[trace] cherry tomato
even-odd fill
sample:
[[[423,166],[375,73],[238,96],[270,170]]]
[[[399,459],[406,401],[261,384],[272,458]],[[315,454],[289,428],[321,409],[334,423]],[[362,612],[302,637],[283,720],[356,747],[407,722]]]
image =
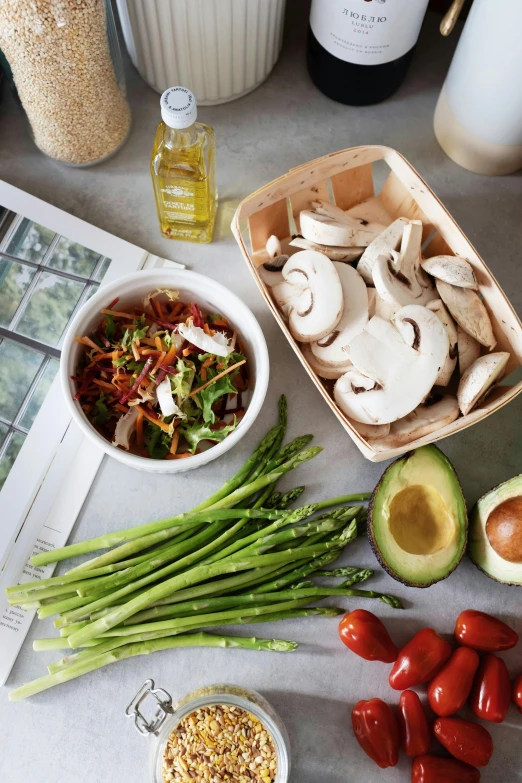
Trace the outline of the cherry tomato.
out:
[[[466,610],[461,613],[457,619],[454,633],[460,644],[484,652],[496,652],[510,649],[517,644],[519,637],[515,631],[502,621],[486,613],[475,610]]]
[[[418,695],[414,691],[406,690],[401,694],[399,706],[398,718],[401,743],[401,747],[407,755],[413,757],[427,753],[431,745],[431,730],[425,713]]]
[[[454,759],[443,758],[429,755],[423,755],[414,759],[412,765],[412,775],[411,779],[412,783],[479,783],[480,779],[480,774],[479,770],[469,765]]]
[[[389,677],[389,682],[392,688],[402,690],[430,681],[452,654],[451,646],[431,628],[425,628],[418,632],[401,650],[395,662]]]
[[[378,698],[374,698],[367,701],[361,700],[355,706],[352,712],[352,725],[355,736],[359,744],[366,754],[382,769],[398,764],[399,742],[399,731],[396,718],[390,706]]]
[[[469,705],[473,713],[481,719],[496,723],[500,723],[504,721],[507,715],[511,698],[511,684],[507,668],[502,659],[492,654],[486,654],[482,660],[475,677],[470,697]]]
[[[479,724],[469,721],[456,718],[443,717],[436,720],[434,724],[434,733],[439,742],[456,758],[461,761],[477,767],[486,766],[490,761],[493,751],[493,741],[489,732]]]
[[[357,609],[345,615],[339,625],[339,632],[342,642],[353,652],[366,660],[392,663],[397,659],[398,649],[392,641],[386,628],[382,621],[372,613],[363,609]]]
[[[520,712],[522,712],[522,673],[515,680],[513,686],[513,693],[512,695],[514,704],[515,704]]]
[[[479,657],[476,651],[466,647],[461,647],[453,652],[451,657],[430,683],[428,689],[428,701],[432,710],[439,716],[447,716],[452,715],[462,708],[468,699],[473,683],[473,679],[479,665]]]

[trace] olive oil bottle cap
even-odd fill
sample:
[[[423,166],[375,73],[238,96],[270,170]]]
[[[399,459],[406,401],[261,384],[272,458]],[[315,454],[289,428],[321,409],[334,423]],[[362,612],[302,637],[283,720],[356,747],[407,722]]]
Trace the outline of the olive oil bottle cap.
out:
[[[162,118],[166,125],[172,128],[181,130],[189,127],[197,120],[197,103],[194,94],[186,88],[181,86],[174,86],[166,90],[162,95],[160,100],[161,112]]]

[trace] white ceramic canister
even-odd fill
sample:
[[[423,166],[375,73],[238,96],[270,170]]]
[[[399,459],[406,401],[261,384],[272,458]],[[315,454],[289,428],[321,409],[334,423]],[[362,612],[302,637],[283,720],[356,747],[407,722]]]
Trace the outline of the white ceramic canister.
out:
[[[522,0],[474,0],[437,105],[434,120],[435,134],[444,151],[458,164],[474,172],[492,175],[508,174],[522,168],[522,90],[520,86],[522,74]]]
[[[197,97],[198,105],[213,105],[236,99],[258,87],[268,75],[277,61],[281,48],[286,0],[117,0],[125,42],[133,63],[144,80],[154,89],[161,93],[173,84],[181,84],[189,88]]]

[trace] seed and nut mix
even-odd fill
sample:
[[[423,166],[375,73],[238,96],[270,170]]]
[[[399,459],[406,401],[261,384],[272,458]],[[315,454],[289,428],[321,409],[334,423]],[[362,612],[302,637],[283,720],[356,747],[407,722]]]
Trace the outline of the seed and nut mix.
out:
[[[262,723],[253,715],[238,707],[227,705],[210,705],[193,712],[183,719],[169,737],[163,757],[163,775],[165,783],[172,781],[185,781],[189,783],[223,783],[228,780],[237,783],[273,783],[277,770],[276,752],[272,738]]]
[[[130,110],[116,78],[110,53],[107,31],[105,0],[0,0],[0,46],[11,68],[20,99],[30,122],[36,144],[46,154],[64,163],[85,165],[102,159],[116,150],[125,138],[130,126]]]

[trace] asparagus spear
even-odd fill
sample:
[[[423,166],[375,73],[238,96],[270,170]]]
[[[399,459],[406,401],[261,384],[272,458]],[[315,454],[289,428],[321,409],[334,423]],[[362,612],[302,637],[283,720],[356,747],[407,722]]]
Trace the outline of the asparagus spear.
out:
[[[183,635],[150,640],[126,645],[116,650],[70,666],[65,669],[54,674],[44,676],[13,690],[9,694],[9,701],[18,701],[47,689],[118,661],[139,655],[149,654],[156,651],[180,647],[200,646],[211,647],[224,647],[283,652],[291,651],[297,648],[297,643],[280,640],[271,640],[251,638],[221,636],[202,633],[190,635]]]
[[[279,510],[285,510],[289,506],[296,502],[305,490],[305,486],[298,486],[282,495],[279,501],[275,507]]]

